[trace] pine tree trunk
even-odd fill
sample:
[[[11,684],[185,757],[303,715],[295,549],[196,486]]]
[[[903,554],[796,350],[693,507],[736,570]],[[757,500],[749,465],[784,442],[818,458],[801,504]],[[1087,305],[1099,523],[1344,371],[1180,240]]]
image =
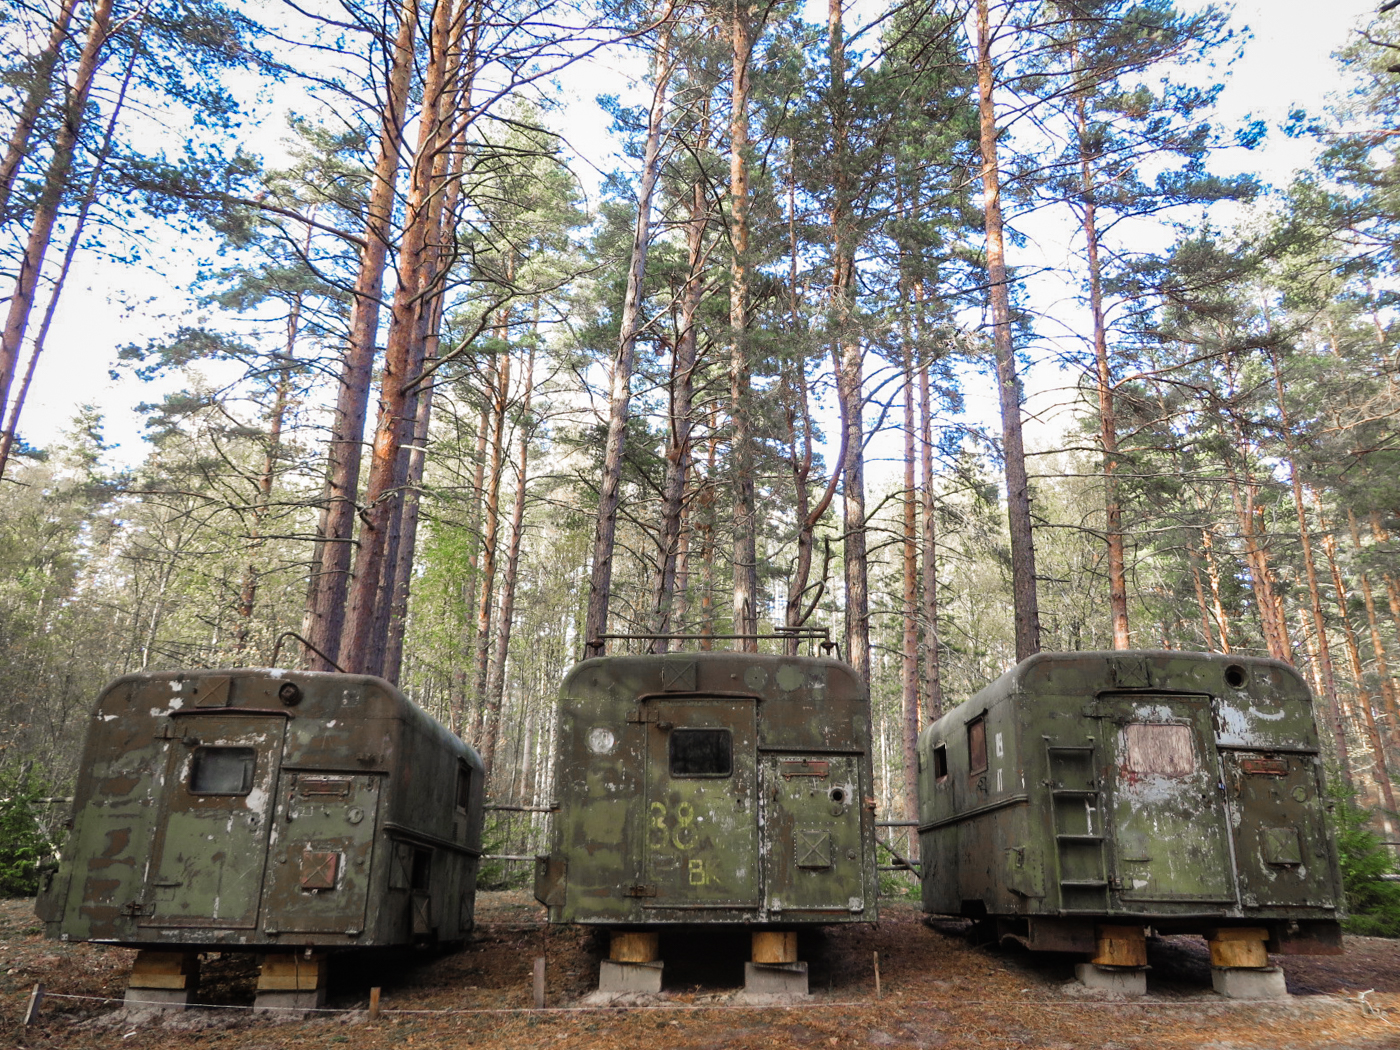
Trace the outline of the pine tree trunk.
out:
[[[291,390],[292,368],[300,326],[301,296],[297,294],[292,303],[287,322],[287,337],[284,353],[286,362],[278,374],[263,464],[256,481],[256,492],[250,512],[249,545],[249,560],[245,567],[237,612],[238,625],[235,631],[234,652],[240,655],[246,653],[260,575],[261,553],[265,544],[264,527],[270,508],[272,491],[282,453],[281,437]]]
[[[506,452],[506,416],[509,403],[510,357],[503,354],[499,362],[495,387],[496,398],[492,413],[489,473],[485,484],[479,594],[475,641],[474,675],[472,693],[474,702],[473,739],[483,741],[498,731],[490,722],[486,702],[486,681],[488,676],[492,637],[493,616],[496,597],[496,573],[500,511],[499,496]],[[502,325],[502,340],[507,329]]]
[[[18,423],[13,412],[7,411],[12,386],[37,289],[65,190],[71,177],[79,139],[85,123],[86,109],[98,68],[111,32],[112,0],[97,0],[71,86],[66,90],[63,111],[40,196],[30,219],[28,238],[20,260],[3,332],[0,336],[0,417],[11,416],[10,430]]]
[[[1356,635],[1351,625],[1347,609],[1349,600],[1347,590],[1337,562],[1335,537],[1325,533],[1321,541],[1328,560],[1335,589],[1339,623],[1342,629],[1357,691],[1357,702],[1360,706],[1374,765],[1373,775],[1384,801],[1385,808],[1393,812],[1396,808],[1385,748],[1375,717],[1372,695],[1366,686]],[[1324,529],[1328,526],[1319,513],[1319,521]]]
[[[868,684],[871,673],[867,542],[864,481],[863,378],[863,345],[852,327],[856,276],[855,267],[856,238],[851,219],[852,198],[849,147],[849,101],[847,96],[845,42],[841,0],[830,0],[828,17],[829,79],[828,92],[832,123],[834,176],[831,199],[832,261],[832,296],[836,344],[833,348],[837,378],[837,392],[843,432],[843,553],[845,596],[845,658]]]
[[[922,474],[922,511],[921,616],[923,623],[923,705],[926,720],[931,722],[941,717],[943,706],[940,643],[938,623],[939,612],[937,570],[937,507],[934,486],[932,423],[932,405],[929,376],[929,362],[925,360],[919,370],[921,426]]]
[[[0,162],[0,220],[10,219],[10,200],[19,169],[28,152],[30,139],[36,122],[53,89],[53,79],[77,4],[77,0],[62,0],[44,49],[39,55],[7,146],[4,158]]]
[[[489,781],[494,764],[504,691],[505,671],[509,653],[519,561],[523,532],[523,514],[528,492],[529,447],[531,434],[529,419],[533,386],[534,351],[533,345],[527,357],[518,428],[518,442],[517,483],[513,507],[505,570],[500,585],[501,593],[496,645],[487,679],[485,703],[487,732],[482,742],[481,755]]]
[[[621,319],[618,348],[612,366],[608,430],[600,481],[584,645],[590,645],[608,631],[608,625],[618,503],[636,343],[642,324],[646,262],[650,242],[652,198],[660,173],[661,126],[665,112],[667,87],[673,68],[668,51],[669,25],[661,30],[654,63],[655,85],[649,113],[648,129],[638,194],[638,205]]]
[[[1040,650],[1040,627],[1029,486],[1022,433],[1020,390],[1012,338],[1008,275],[1005,261],[1004,232],[1001,205],[990,25],[987,0],[977,0],[979,123],[989,295],[993,322],[993,339],[1002,423],[1003,451],[1007,489],[1016,651],[1017,661],[1027,658]]]
[[[344,356],[332,431],[327,446],[327,478],[318,536],[320,551],[313,571],[314,587],[310,588],[303,632],[326,658],[308,652],[307,663],[312,670],[328,670],[339,661],[341,638],[344,633],[364,434],[379,324],[379,312],[390,242],[410,77],[413,67],[413,41],[417,22],[418,0],[403,0],[386,89],[377,156],[366,209],[365,243],[353,292],[349,334]]]
[[[4,404],[0,400],[0,422],[4,425],[0,437],[0,477],[4,476],[18,431],[19,421],[39,362],[45,349],[49,332],[83,235],[91,208],[95,202],[103,173],[110,155],[118,120],[124,108],[140,51],[139,45],[144,33],[144,17],[135,40],[138,46],[132,48],[120,88],[110,110],[102,142],[96,153],[78,211],[71,225],[62,262],[53,283],[38,332],[35,337],[21,386],[6,414]],[[71,19],[71,5],[67,10]]]
[[[1269,352],[1274,377],[1276,396],[1287,451],[1291,485],[1309,592],[1309,603],[1319,663],[1318,668],[1328,720],[1343,778],[1347,786],[1351,785],[1350,760],[1326,626],[1302,487],[1296,464],[1296,456],[1288,414],[1281,369],[1277,351]]]
[[[1089,153],[1090,134],[1086,114],[1086,102],[1082,93],[1076,102],[1076,116],[1081,164],[1081,204],[1089,283],[1089,305],[1092,322],[1100,419],[1100,434],[1104,490],[1109,608],[1114,650],[1131,649],[1128,610],[1124,547],[1117,479],[1118,453],[1113,381],[1108,354],[1095,200],[1096,191]]]
[[[417,395],[424,359],[422,312],[430,308],[424,298],[430,264],[440,188],[435,177],[445,140],[444,102],[452,93],[447,85],[448,55],[455,6],[451,0],[438,0],[433,12],[416,147],[411,169],[397,269],[399,278],[393,301],[380,390],[378,417],[372,449],[346,626],[342,636],[343,665],[349,670],[382,668],[391,588],[384,585],[391,577],[395,550],[391,549],[391,534],[400,523],[399,515],[409,464],[408,448],[417,414]]]
[[[733,634],[756,635],[758,623],[757,596],[757,551],[750,409],[748,306],[749,288],[749,180],[748,163],[749,137],[748,103],[752,52],[755,40],[748,6],[740,0],[734,0],[731,17],[732,80],[730,134],[729,231],[732,251],[730,297],[730,386],[731,472],[733,487]],[[738,648],[742,651],[758,652],[757,638],[741,638]]]
[[[1388,668],[1388,663],[1381,638],[1373,593],[1369,576],[1358,566],[1356,575],[1361,586],[1377,673],[1389,720],[1391,738],[1395,739],[1400,732],[1400,708],[1397,704],[1395,685]],[[1354,549],[1359,557],[1363,551],[1355,511],[1348,507],[1348,522]]]
[[[918,819],[917,778],[917,743],[919,730],[917,614],[918,610],[918,545],[917,541],[915,467],[916,456],[915,437],[917,426],[914,402],[914,361],[907,331],[903,351],[904,468],[903,519],[903,557],[902,708],[902,746],[905,819]]]
[[[653,590],[652,633],[662,637],[672,631],[672,606],[675,589],[684,495],[689,469],[694,419],[694,376],[698,355],[698,332],[696,320],[704,289],[704,233],[708,218],[707,200],[704,186],[697,181],[692,188],[690,211],[686,225],[688,264],[687,280],[681,296],[679,329],[672,357],[669,436],[665,452],[666,466],[661,495],[661,527],[658,539],[658,561]],[[653,644],[653,652],[666,652],[670,646],[666,638],[660,637]]]

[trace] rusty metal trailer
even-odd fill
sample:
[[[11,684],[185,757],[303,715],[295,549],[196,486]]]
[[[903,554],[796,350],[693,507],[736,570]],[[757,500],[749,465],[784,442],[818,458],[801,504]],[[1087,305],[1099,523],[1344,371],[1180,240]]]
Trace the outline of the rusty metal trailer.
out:
[[[765,932],[754,940],[755,965],[796,965],[794,929],[805,925],[875,921],[877,905],[870,711],[866,685],[849,665],[834,659],[727,652],[686,652],[646,656],[612,656],[583,660],[568,673],[560,689],[555,814],[551,852],[537,861],[535,892],[554,923],[602,924],[625,936],[614,938],[613,963],[655,964],[656,930],[665,927],[740,923]],[[660,985],[659,969],[636,983],[638,990]],[[622,974],[618,990],[632,990],[631,975]]]
[[[985,918],[1032,949],[1083,951],[1105,960],[1121,930],[1204,933],[1213,944],[1257,938],[1256,964],[1263,952],[1310,953],[1340,951],[1341,886],[1336,853],[1327,818],[1321,753],[1309,690],[1295,670],[1277,660],[1171,651],[1041,653],[1030,657],[921,733],[918,771],[923,908],[928,912]]]
[[[185,989],[191,982],[191,956],[201,950],[253,950],[269,955],[273,971],[289,954],[462,940],[472,927],[483,805],[482,765],[475,752],[383,679],[350,674],[242,669],[133,674],[106,687],[92,711],[66,845],[37,905],[50,937],[142,947],[132,984],[150,989]],[[264,976],[269,990],[316,991],[324,986],[322,969],[298,964],[290,977]]]

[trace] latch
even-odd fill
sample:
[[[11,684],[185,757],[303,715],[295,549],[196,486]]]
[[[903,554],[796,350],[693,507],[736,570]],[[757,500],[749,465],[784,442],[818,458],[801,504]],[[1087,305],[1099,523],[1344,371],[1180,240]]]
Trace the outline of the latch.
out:
[[[639,884],[631,886],[626,890],[624,895],[628,897],[639,898],[647,897],[652,898],[657,896],[657,887],[653,885],[643,885]]]

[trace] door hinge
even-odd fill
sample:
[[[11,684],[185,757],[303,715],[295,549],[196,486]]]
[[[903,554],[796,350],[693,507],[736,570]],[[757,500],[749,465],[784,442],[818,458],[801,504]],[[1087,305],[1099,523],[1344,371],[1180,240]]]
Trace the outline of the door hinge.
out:
[[[637,898],[646,897],[657,897],[657,888],[653,885],[642,885],[638,884],[629,887],[625,892],[625,896]]]

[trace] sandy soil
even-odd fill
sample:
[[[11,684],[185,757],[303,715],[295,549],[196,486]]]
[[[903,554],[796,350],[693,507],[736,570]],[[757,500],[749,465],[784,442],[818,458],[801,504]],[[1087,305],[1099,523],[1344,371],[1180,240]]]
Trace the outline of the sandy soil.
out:
[[[249,1013],[256,973],[253,957],[236,955],[206,957],[196,1009],[137,1019],[109,1000],[121,998],[133,951],[45,941],[29,901],[0,901],[0,1041],[22,1047],[270,1050],[328,1047],[405,1050],[422,1047],[588,1048],[657,1047],[668,1050],[748,1048],[904,1047],[990,1050],[1001,1047],[1217,1050],[1332,1047],[1365,1050],[1400,1047],[1400,942],[1348,937],[1344,956],[1278,958],[1293,997],[1271,1002],[1229,1002],[1211,992],[1207,951],[1199,938],[1170,937],[1150,943],[1149,995],[1134,1001],[1085,990],[1072,980],[1074,957],[969,946],[962,922],[925,920],[910,902],[882,902],[879,925],[832,928],[802,936],[799,956],[809,962],[812,997],[801,1005],[757,1008],[737,1001],[748,936],[702,933],[666,935],[661,946],[666,965],[663,995],[625,1006],[591,1007],[580,1002],[594,987],[607,940],[587,930],[547,928],[541,910],[525,892],[481,894],[477,935],[462,951],[449,955],[341,958],[333,971],[328,1012],[308,1018],[274,1019]],[[39,1023],[27,1028],[19,1023],[29,991],[37,981],[47,989]],[[534,959],[547,959],[547,1008],[531,1010]],[[382,987],[382,1017],[367,1019],[369,988]],[[876,996],[875,953],[879,953],[880,997]]]

